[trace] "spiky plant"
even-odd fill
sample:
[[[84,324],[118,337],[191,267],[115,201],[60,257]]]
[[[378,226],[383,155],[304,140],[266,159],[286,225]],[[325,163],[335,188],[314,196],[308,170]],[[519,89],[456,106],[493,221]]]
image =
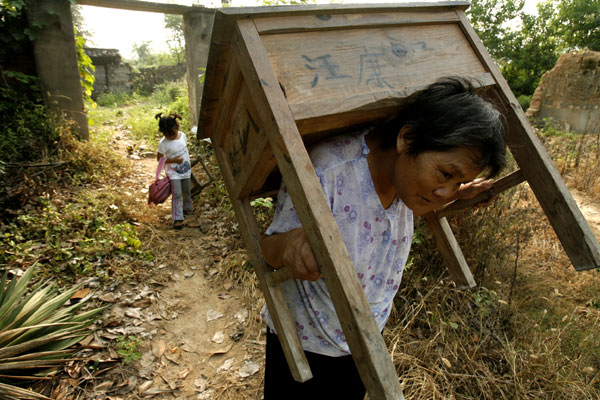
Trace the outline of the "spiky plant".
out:
[[[64,362],[69,360],[75,350],[71,347],[82,339],[89,333],[87,329],[104,308],[99,308],[77,314],[85,303],[85,299],[71,306],[63,307],[80,286],[76,286],[61,294],[52,283],[39,283],[28,292],[28,284],[33,275],[35,267],[31,266],[20,279],[14,278],[8,281],[8,271],[5,271],[0,282],[0,398],[21,399],[44,399],[48,398],[17,386],[25,382],[43,378],[56,371]]]

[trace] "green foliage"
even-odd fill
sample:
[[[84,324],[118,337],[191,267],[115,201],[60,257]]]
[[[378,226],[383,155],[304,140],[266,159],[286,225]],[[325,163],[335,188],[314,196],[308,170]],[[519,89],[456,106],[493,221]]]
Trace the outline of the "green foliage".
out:
[[[152,41],[145,41],[140,44],[133,44],[134,59],[132,61],[132,66],[138,70],[145,68],[164,66],[177,65],[185,60],[185,47],[178,48],[174,43],[170,53],[158,52],[153,51],[151,47]]]
[[[58,130],[53,122],[53,118],[41,101],[39,94],[39,88],[37,78],[15,72],[6,71],[7,75],[12,77],[20,82],[14,86],[22,88],[28,88],[29,92],[14,89],[10,87],[0,87],[0,115],[11,116],[3,121],[2,129],[3,133],[0,143],[0,157],[3,161],[12,163],[29,162],[42,159],[46,159],[56,154],[58,146]],[[35,98],[27,97],[27,93]]]
[[[521,95],[519,96],[518,96],[517,100],[524,111],[526,111],[529,107],[531,103],[532,97],[532,95]]]
[[[538,7],[538,16],[521,15],[522,28],[511,44],[511,50],[507,56],[507,62],[502,63],[501,70],[514,92],[518,95],[524,94],[528,95],[533,94],[544,72],[553,68],[561,52],[561,44],[553,25],[551,21],[555,12],[551,3],[540,3]]]
[[[184,29],[183,16],[174,14],[165,14],[164,19],[164,27],[170,31],[170,36],[167,41],[172,55],[178,63],[184,62],[185,58],[185,46]]]
[[[151,41],[144,41],[140,44],[134,43],[132,49],[135,54],[133,65],[136,68],[141,68],[151,66],[155,63],[156,57],[153,53],[151,49]]]
[[[30,43],[38,37],[38,32],[29,28],[26,16],[24,12],[25,8],[25,0],[3,0],[0,4],[0,62],[4,63],[4,61],[16,54],[22,54],[28,51],[31,47]]]
[[[515,95],[532,95],[543,74],[554,66],[560,54],[570,50],[588,48],[592,50],[600,50],[600,0],[548,0],[537,4],[538,15],[528,15],[522,11],[524,0],[473,0],[471,8],[468,12],[471,23],[490,53],[494,58]]]
[[[115,193],[86,191],[66,203],[51,201],[42,196],[26,210],[19,210],[14,220],[1,227],[0,264],[10,265],[42,259],[40,268],[44,273],[59,276],[64,280],[73,281],[82,276],[94,276],[108,280],[132,274],[131,265],[132,260],[151,260],[152,256],[144,250],[136,228],[126,221],[127,217],[121,198]]]
[[[524,4],[524,0],[472,0],[470,9],[467,12],[469,16],[471,24],[476,31],[489,52],[496,60],[501,60],[505,58],[510,49],[511,44],[517,34],[516,32],[508,28],[509,23],[513,22],[517,17],[523,8]]]
[[[471,23],[489,52],[494,58],[513,91],[517,95],[532,95],[543,73],[553,67],[558,57],[558,53],[553,26],[548,20],[551,16],[551,6],[541,9],[541,13],[537,16],[528,15],[522,12],[524,0],[473,0],[469,15]]]
[[[268,197],[264,198],[260,197],[253,200],[250,203],[254,210],[254,213],[258,222],[260,226],[266,225],[273,217],[275,209],[275,205],[272,198]]]
[[[185,132],[190,132],[189,107],[189,100],[187,92],[187,85],[182,81],[177,82],[166,82],[157,86],[153,94],[148,96],[138,94],[130,95],[119,92],[108,93],[99,97],[97,101],[99,105],[105,107],[90,111],[90,117],[94,122],[94,126],[101,126],[105,124],[112,124],[117,120],[128,128],[133,138],[146,144],[154,149],[162,136],[158,131],[158,125],[154,116],[159,112],[168,113],[177,113],[182,115],[181,130]]]
[[[76,51],[78,59],[78,64],[80,75],[80,79],[82,87],[84,99],[88,101],[95,106],[95,104],[92,99],[93,83],[94,85],[95,78],[94,74],[95,68],[90,57],[85,53],[84,48],[86,44],[86,41],[83,36],[77,34],[77,28],[74,28]]]
[[[561,0],[557,5],[557,14],[555,20],[556,27],[561,38],[565,43],[565,47],[569,49],[580,49],[587,48],[594,51],[600,51],[600,0]]]
[[[140,343],[140,339],[132,335],[125,336],[121,334],[117,339],[116,347],[118,348],[117,353],[124,357],[124,363],[127,364],[133,361],[139,360],[143,356],[137,349]]]
[[[85,22],[81,12],[82,12],[82,6],[72,3],[71,7],[72,21],[74,26],[79,35],[83,36],[88,43],[93,35],[86,28]]]
[[[270,196],[266,198],[257,198],[253,200],[250,202],[251,206],[260,209],[265,209],[268,211],[270,211],[274,209],[274,205],[273,200]]]
[[[0,398],[38,398],[31,392],[22,393],[16,385],[26,379],[34,379],[50,375],[60,369],[61,365],[67,362],[75,351],[72,347],[90,333],[88,328],[104,308],[99,308],[80,312],[87,303],[87,298],[70,306],[64,306],[80,287],[74,287],[60,294],[52,283],[37,284],[28,292],[28,285],[36,269],[34,263],[20,279],[14,276],[9,281],[7,269],[4,271],[0,284],[0,367],[4,373],[0,381],[7,386],[0,386]]]
[[[116,91],[103,93],[99,95],[96,101],[97,105],[105,107],[119,107],[124,106],[128,104],[134,100],[133,95],[129,93],[122,91],[118,90]]]

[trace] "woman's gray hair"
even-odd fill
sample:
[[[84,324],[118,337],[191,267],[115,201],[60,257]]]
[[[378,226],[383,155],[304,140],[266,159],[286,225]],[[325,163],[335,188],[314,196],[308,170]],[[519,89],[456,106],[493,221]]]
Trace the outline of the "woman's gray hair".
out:
[[[488,178],[497,175],[505,166],[506,145],[504,139],[504,129],[501,115],[493,105],[475,93],[473,84],[465,78],[449,77],[435,82],[419,93],[410,104],[376,128],[384,137],[384,146],[395,146],[399,130],[405,125],[410,128],[403,137],[407,140],[409,154],[416,155],[429,151],[446,151],[457,148],[466,147],[476,149],[479,153],[478,165],[488,171]]]

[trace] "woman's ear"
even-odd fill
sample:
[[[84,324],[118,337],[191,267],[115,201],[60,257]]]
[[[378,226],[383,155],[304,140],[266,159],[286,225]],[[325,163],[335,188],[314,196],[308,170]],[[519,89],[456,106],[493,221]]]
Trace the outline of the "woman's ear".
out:
[[[401,154],[407,149],[408,145],[408,141],[405,136],[405,135],[411,131],[412,127],[408,125],[404,125],[400,130],[397,136],[396,149],[398,154]]]

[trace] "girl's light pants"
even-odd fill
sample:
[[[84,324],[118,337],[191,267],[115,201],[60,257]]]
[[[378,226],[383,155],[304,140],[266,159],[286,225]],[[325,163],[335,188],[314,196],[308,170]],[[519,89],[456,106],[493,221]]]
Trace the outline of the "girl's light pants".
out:
[[[189,212],[193,210],[193,206],[191,197],[190,180],[189,178],[187,179],[171,179],[172,197],[172,215],[173,221],[184,220],[184,212]]]

